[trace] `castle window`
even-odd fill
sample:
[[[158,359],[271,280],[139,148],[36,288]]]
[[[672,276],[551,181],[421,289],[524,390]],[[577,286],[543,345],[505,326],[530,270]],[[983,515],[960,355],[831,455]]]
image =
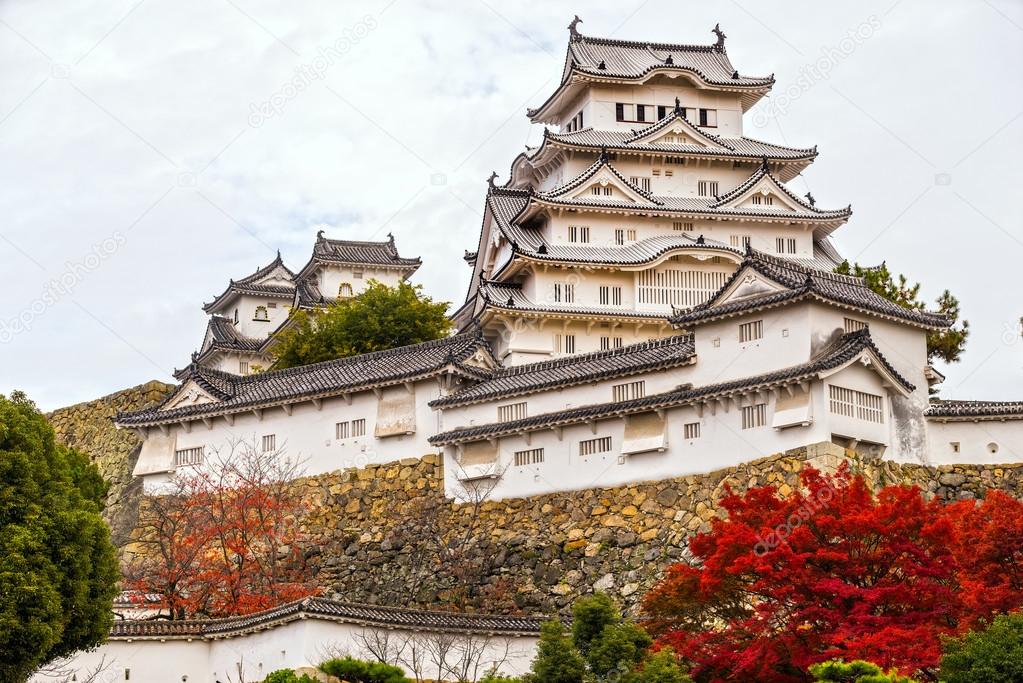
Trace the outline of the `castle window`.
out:
[[[270,309],[276,309],[277,307],[277,303],[275,302],[268,302],[266,306]]]
[[[234,311],[233,320],[236,325],[239,321],[239,310],[237,307]]]
[[[553,286],[553,296],[554,302],[559,303],[563,302],[568,303],[574,302],[574,284],[557,282]]]
[[[604,186],[594,185],[591,189],[591,194],[598,196],[613,196],[613,189],[610,185]]]
[[[730,235],[730,245],[737,248],[748,249],[751,241],[751,236],[747,235]]]
[[[668,109],[669,108],[663,105],[657,105],[657,113],[658,121],[666,117]]]
[[[609,350],[613,348],[616,349],[622,348],[623,344],[623,338],[619,336],[600,336],[600,349],[603,351]]]
[[[353,289],[350,283],[344,282],[339,287],[339,292],[338,296],[343,299],[352,298],[353,294]]]
[[[626,232],[626,237],[627,241],[636,241],[637,237],[637,233],[635,229],[628,229]]]
[[[683,424],[683,435],[685,440],[693,440],[699,438],[701,434],[701,429],[700,431],[701,424],[697,422]]]
[[[776,238],[776,249],[777,253],[787,253],[794,254],[796,251],[796,247],[797,243],[795,238]]]
[[[176,450],[175,453],[174,463],[175,467],[202,463],[204,459],[204,446]]]
[[[254,320],[261,321],[265,321],[269,320],[268,311],[266,306],[261,305],[256,307],[254,315]]]
[[[718,196],[719,188],[718,181],[700,180],[698,183],[698,196]]]
[[[523,401],[498,407],[498,420],[502,422],[506,422],[525,418],[527,415],[527,402]]]
[[[880,424],[884,422],[883,417],[883,397],[881,396],[829,384],[829,401],[831,413]]]
[[[713,109],[709,109],[699,108],[699,125],[705,127],[717,127],[717,111]]]
[[[620,306],[622,302],[622,288],[619,286],[609,286],[603,285],[599,287],[599,301],[601,305],[609,305]]]
[[[568,226],[569,237],[569,241],[575,243],[590,243],[590,226]]]
[[[514,462],[515,466],[524,466],[528,465],[539,464],[544,461],[544,448],[538,448],[536,449],[532,449],[520,451],[516,451],[514,454]]]
[[[563,335],[559,333],[553,334],[553,342],[554,352],[558,354],[570,354],[575,353],[575,335]]]
[[[743,430],[760,427],[766,425],[766,403],[758,403],[753,405],[743,407],[741,413],[741,427]]]
[[[726,273],[672,268],[664,270],[653,269],[641,271],[637,274],[637,295],[638,303],[652,305],[690,307],[703,302],[721,288],[728,277]]]
[[[579,456],[585,456],[612,451],[612,438],[609,436],[580,441],[579,444]]]
[[[634,185],[638,187],[646,192],[649,192],[651,188],[651,179],[648,177],[630,176],[630,182]]]
[[[355,437],[364,436],[366,432],[366,421],[363,417],[352,421],[352,436]]]
[[[622,122],[626,120],[625,111],[626,104],[622,103],[616,103],[616,121]]]
[[[614,232],[615,244],[620,246],[625,244],[625,233],[623,229],[615,229]]]
[[[336,423],[335,428],[335,438],[338,440],[349,438],[351,427],[351,422],[345,421]]]
[[[248,361],[244,360],[239,360],[239,374],[245,375],[249,374],[249,365]]]
[[[739,325],[739,343],[745,343],[763,338],[763,320],[758,320]]]
[[[618,402],[642,398],[645,394],[645,381],[641,380],[612,386],[612,400]]]
[[[261,444],[263,453],[268,453],[276,450],[276,439],[275,434],[263,435]]]
[[[846,317],[843,321],[844,333],[853,333],[868,327],[868,323],[863,321]]]
[[[354,270],[352,274],[353,275],[353,279],[362,279],[364,276],[364,272],[361,270]]]
[[[673,230],[678,231],[692,232],[694,229],[694,223],[688,222],[675,221],[673,224]]]

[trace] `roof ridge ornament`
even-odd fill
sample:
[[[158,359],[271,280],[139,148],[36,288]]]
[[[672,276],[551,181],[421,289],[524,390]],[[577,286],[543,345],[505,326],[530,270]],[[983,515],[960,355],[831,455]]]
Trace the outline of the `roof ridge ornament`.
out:
[[[664,61],[664,64],[670,66],[674,65],[673,57],[670,53]]]
[[[318,242],[324,240],[324,231],[325,230],[321,229],[317,231],[316,238]]]
[[[815,199],[811,192],[808,191],[804,196],[811,207],[815,207]]]
[[[676,96],[674,104],[674,113],[681,116],[682,114],[682,109],[681,105],[680,98]]]
[[[720,28],[720,24],[716,23],[715,27],[711,31],[716,35],[717,39],[714,47],[716,50],[724,52],[725,48],[725,40],[727,36]]]
[[[601,145],[601,150],[599,158],[599,162],[604,164],[609,163],[610,157],[608,151],[607,145]]]
[[[495,180],[497,179],[498,175],[494,170],[487,180],[490,189],[496,188]]]
[[[604,60],[601,60],[597,66],[598,70],[606,70],[606,64]]]
[[[765,172],[765,173],[769,173],[768,157],[765,154],[762,158],[761,166],[761,170]]]
[[[577,29],[577,25],[584,22],[579,16],[575,14],[574,18],[567,28],[569,29],[570,33],[570,39],[579,39],[581,36]]]

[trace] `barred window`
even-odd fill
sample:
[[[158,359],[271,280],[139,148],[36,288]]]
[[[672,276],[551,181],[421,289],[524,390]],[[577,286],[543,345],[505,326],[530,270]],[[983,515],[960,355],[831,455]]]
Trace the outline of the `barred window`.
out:
[[[615,229],[614,234],[615,244],[620,246],[625,244],[625,233],[624,229]]]
[[[202,463],[204,459],[204,446],[175,450],[174,464],[176,467],[185,465],[198,464]]]
[[[523,401],[498,407],[498,420],[504,422],[521,419],[527,417],[527,402]]]
[[[796,245],[797,243],[795,238],[776,238],[776,253],[796,253]]]
[[[649,192],[651,188],[651,177],[630,176],[630,182],[634,185],[647,192]]]
[[[366,432],[366,421],[364,418],[352,420],[352,436],[355,437],[364,436]]]
[[[553,294],[554,302],[560,303],[561,302],[569,303],[574,302],[574,284],[570,283],[563,283],[559,282],[554,284],[553,289]]]
[[[763,320],[758,320],[745,323],[739,325],[739,343],[745,343],[763,338]]]
[[[744,249],[748,248],[751,242],[751,237],[748,235],[730,235],[730,246]]]
[[[590,243],[590,226],[568,226],[569,236],[569,241],[575,243]]]
[[[868,324],[863,321],[846,317],[844,320],[844,329],[845,333],[852,333],[867,328]]]
[[[579,444],[579,455],[584,456],[611,451],[612,445],[612,440],[610,436],[606,436],[582,441]]]
[[[266,453],[274,451],[276,448],[276,439],[275,434],[270,434],[262,436],[262,452]]]
[[[353,289],[350,283],[345,282],[340,284],[339,289],[339,298],[351,298],[353,295]]]
[[[742,407],[741,418],[741,427],[743,430],[764,426],[766,423],[766,403],[760,403],[749,406]]]
[[[561,353],[570,354],[575,353],[575,335],[564,335],[557,333],[553,335],[554,344],[553,342],[554,352],[559,354]]]
[[[342,422],[338,422],[335,427],[336,437],[339,440],[349,438],[351,431],[351,423],[347,421]]]
[[[703,197],[710,196],[718,196],[719,185],[717,181],[700,180],[698,183],[698,195]]]
[[[683,431],[684,439],[691,440],[699,438],[701,434],[701,424],[697,422],[683,424]]]
[[[600,349],[603,351],[622,348],[623,344],[623,338],[619,336],[600,336]]]
[[[612,400],[617,402],[641,398],[645,395],[645,381],[641,380],[632,382],[615,385],[612,388]]]
[[[681,231],[692,232],[694,229],[694,223],[690,222],[675,221],[673,224],[673,230],[677,231]]]
[[[514,462],[515,466],[522,466],[542,463],[544,460],[544,448],[538,448],[536,449],[532,449],[514,452]]]
[[[239,360],[239,374],[245,375],[249,373],[249,365],[248,361],[244,360]]]
[[[599,287],[599,302],[603,305],[609,305],[620,306],[622,303],[622,286],[609,286],[603,285]]]
[[[881,396],[829,384],[830,411],[835,414],[880,424],[884,422],[883,415],[883,397]]]

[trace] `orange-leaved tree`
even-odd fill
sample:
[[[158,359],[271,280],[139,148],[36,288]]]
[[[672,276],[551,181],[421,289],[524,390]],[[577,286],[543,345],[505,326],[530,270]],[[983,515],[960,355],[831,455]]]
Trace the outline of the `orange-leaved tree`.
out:
[[[690,538],[691,563],[671,566],[664,580],[645,597],[644,608],[659,645],[670,646],[691,662],[694,681],[750,680],[788,682],[810,681],[809,665],[830,660],[866,660],[926,679],[934,678],[941,652],[941,637],[959,633],[985,618],[1023,606],[1019,569],[1023,566],[1023,505],[1005,494],[993,493],[983,502],[965,501],[949,505],[928,498],[915,486],[886,486],[874,495],[864,480],[843,468],[831,477],[809,468],[802,473],[802,489],[781,498],[774,487],[754,487],[742,495],[730,493],[721,501],[729,518],[714,521],[710,532]]]
[[[299,473],[299,463],[289,460],[281,450],[262,452],[246,442],[232,443],[226,453],[214,453],[205,462],[177,472],[167,488],[144,502],[135,551],[125,567],[125,582],[135,600],[166,610],[171,618],[217,617],[252,613],[315,593],[315,589],[305,559],[299,521],[305,506],[291,482]]]

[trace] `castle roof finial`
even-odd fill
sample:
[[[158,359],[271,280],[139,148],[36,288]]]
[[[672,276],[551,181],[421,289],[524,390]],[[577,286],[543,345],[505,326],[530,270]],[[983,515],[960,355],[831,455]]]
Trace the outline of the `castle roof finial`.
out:
[[[317,231],[316,237],[317,241],[322,241],[323,239],[324,234],[324,230],[321,229]]]
[[[495,181],[498,176],[495,170],[490,176],[487,180],[489,186],[491,189],[496,188]]]
[[[679,115],[681,115],[682,111],[681,103],[679,97],[676,96],[675,99],[674,108],[674,112]]]
[[[581,18],[577,15],[575,15],[574,18],[568,27],[570,34],[570,39],[577,39],[581,36],[577,29],[577,25],[582,22]]]
[[[761,170],[765,172],[769,172],[768,157],[765,155],[762,157]]]
[[[807,192],[805,196],[808,202],[811,207],[815,207],[815,199],[811,192]]]
[[[720,28],[719,22],[717,23],[712,31],[717,36],[717,40],[714,46],[717,50],[723,51],[724,50],[726,35]]]
[[[599,159],[600,163],[609,163],[610,159],[607,146],[602,144]]]

